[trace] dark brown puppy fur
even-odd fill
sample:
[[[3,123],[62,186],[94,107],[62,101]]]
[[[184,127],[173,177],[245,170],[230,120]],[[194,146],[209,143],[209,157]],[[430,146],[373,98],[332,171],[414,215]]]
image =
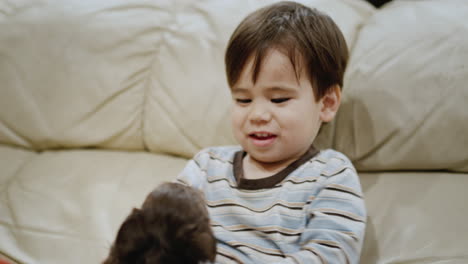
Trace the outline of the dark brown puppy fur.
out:
[[[134,209],[120,227],[115,241],[111,249],[110,254],[103,264],[125,264],[129,263],[136,264],[196,264],[206,261],[214,261],[216,253],[216,242],[209,224],[208,214],[202,194],[193,188],[174,183],[164,183],[148,195],[141,209]]]

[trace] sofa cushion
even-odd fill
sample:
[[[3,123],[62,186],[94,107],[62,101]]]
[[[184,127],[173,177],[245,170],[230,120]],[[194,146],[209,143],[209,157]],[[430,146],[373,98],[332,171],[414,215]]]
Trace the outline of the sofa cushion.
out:
[[[30,160],[34,159],[37,154],[33,152],[17,148],[1,145],[0,146],[0,169],[1,167],[0,176],[0,210],[2,217],[2,222],[8,224],[12,224],[14,220],[10,210],[11,209],[8,205],[9,199],[10,199],[6,191],[14,180],[17,174]]]
[[[151,151],[170,153],[187,157],[194,155],[199,149],[209,146],[231,144],[235,143],[231,132],[229,110],[231,99],[225,75],[224,64],[224,51],[229,38],[237,25],[247,14],[258,8],[272,2],[259,0],[226,1],[210,0],[208,1],[189,1],[181,2],[177,5],[168,5],[166,11],[172,16],[160,26],[164,37],[158,47],[160,51],[156,53],[153,67],[155,74],[149,91],[145,110],[144,133],[145,142]],[[368,16],[372,15],[373,9],[368,3],[361,1],[318,0],[314,1],[303,1],[307,6],[316,7],[334,18],[343,31],[350,46],[354,43],[358,30]]]
[[[161,182],[171,180],[179,173],[187,160],[162,155],[134,152],[120,152],[96,150],[75,150],[70,151],[46,152],[36,155],[23,164],[7,186],[1,185],[3,197],[0,201],[1,208],[6,208],[0,216],[0,250],[22,263],[99,263],[107,255],[118,228],[132,207],[140,206],[147,193]],[[438,261],[450,264],[456,264],[468,261],[466,240],[453,238],[468,237],[467,217],[465,208],[466,194],[464,187],[468,185],[468,174],[432,172],[414,172],[410,173],[360,173],[368,213],[366,235],[360,263],[433,263]],[[4,150],[0,153],[13,156],[16,150]]]
[[[233,143],[227,116],[230,99],[224,75],[223,56],[225,46],[233,29],[247,13],[265,4],[265,1],[222,2],[214,0],[206,1],[183,1],[176,4],[169,1],[95,1],[91,4],[77,0],[71,0],[65,5],[54,0],[40,1],[27,0],[0,6],[0,81],[3,85],[0,100],[0,142],[40,150],[56,148],[95,147],[134,150],[145,150],[145,143],[153,152],[166,152],[187,156],[191,156],[203,146]],[[373,8],[363,1],[309,0],[305,4],[318,7],[333,16],[342,28],[350,44],[354,43],[357,30]]]
[[[353,51],[349,67],[346,73],[343,103],[333,128],[334,137],[333,146],[347,154],[359,170],[441,170],[468,171],[468,158],[467,154],[468,142],[468,113],[467,109],[468,95],[467,85],[468,81],[468,25],[467,21],[468,7],[464,1],[396,1],[390,3],[371,17],[361,31]]]
[[[0,4],[0,81],[1,85],[0,108],[0,143],[12,144],[38,150],[63,147],[67,148],[95,146],[106,148],[133,149],[143,149],[142,126],[143,107],[149,78],[154,73],[150,69],[158,42],[162,37],[158,32],[155,21],[167,15],[164,11],[137,3],[129,4],[125,1],[89,1],[71,0],[64,4],[60,1],[50,0],[44,1],[26,0]]]
[[[400,173],[360,173],[368,214],[365,239],[360,263],[385,264],[391,263],[420,264],[438,263],[449,264],[455,264],[468,263],[468,256],[467,252],[468,244],[468,224],[468,214],[466,209],[468,178],[468,174],[456,173],[424,172]]]
[[[0,186],[7,186],[11,180],[15,177],[16,173],[21,169],[23,165],[27,164],[28,161],[38,155],[34,152],[27,150],[10,146],[0,145],[0,166],[1,170],[0,177]]]
[[[67,151],[44,152],[31,158],[21,166],[7,184],[2,181],[0,205],[0,251],[7,254],[23,263],[100,263],[108,253],[120,225],[132,208],[140,206],[147,194],[162,181],[172,181],[182,169],[187,160],[167,156],[140,152],[132,152],[93,150],[71,150]],[[15,150],[1,149],[0,161],[10,156],[21,156]]]

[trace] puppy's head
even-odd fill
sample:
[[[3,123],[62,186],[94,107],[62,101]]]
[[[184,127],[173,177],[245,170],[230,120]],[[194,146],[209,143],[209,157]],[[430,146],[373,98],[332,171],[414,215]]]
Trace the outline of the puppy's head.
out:
[[[216,253],[216,242],[209,224],[209,219],[204,200],[200,192],[190,187],[174,183],[164,183],[148,195],[141,209],[134,209],[121,226],[118,232],[116,240],[108,257],[103,264],[115,264],[138,263],[146,264],[171,263],[197,263],[205,261],[214,261]]]

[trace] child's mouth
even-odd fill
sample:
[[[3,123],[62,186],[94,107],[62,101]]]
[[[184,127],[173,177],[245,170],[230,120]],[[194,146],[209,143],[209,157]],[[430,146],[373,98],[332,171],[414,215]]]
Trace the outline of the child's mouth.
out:
[[[270,145],[274,142],[277,137],[276,135],[270,133],[264,132],[260,132],[256,133],[253,133],[249,134],[249,138],[251,138],[254,145],[260,147],[265,147]]]

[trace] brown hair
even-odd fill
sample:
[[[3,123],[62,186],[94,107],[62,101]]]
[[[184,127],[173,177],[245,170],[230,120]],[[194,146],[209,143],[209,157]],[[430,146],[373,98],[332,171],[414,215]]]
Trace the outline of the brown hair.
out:
[[[252,78],[254,84],[258,76],[263,58],[271,48],[278,49],[289,57],[298,78],[303,66],[312,85],[317,100],[323,97],[333,85],[337,84],[342,88],[344,73],[348,59],[348,51],[345,39],[339,28],[329,16],[315,9],[310,8],[298,3],[285,1],[273,4],[260,9],[247,16],[237,27],[229,40],[225,55],[226,72],[229,86],[233,87],[238,80],[248,60],[253,56],[254,62]]]
[[[148,195],[141,209],[134,209],[122,224],[110,252],[109,256],[102,264],[164,264],[168,263],[179,264],[197,264],[204,261],[214,261],[216,253],[216,242],[209,223],[208,213],[201,193],[190,187],[175,183],[164,183]]]

